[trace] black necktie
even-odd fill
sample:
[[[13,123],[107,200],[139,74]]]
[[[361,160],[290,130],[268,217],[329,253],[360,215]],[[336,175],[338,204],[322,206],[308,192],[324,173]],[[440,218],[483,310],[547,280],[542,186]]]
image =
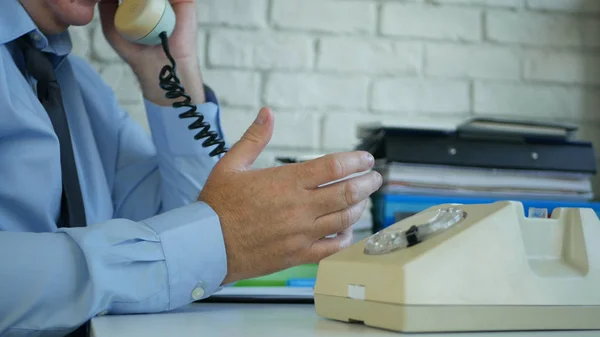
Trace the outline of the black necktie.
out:
[[[60,156],[63,188],[62,193],[60,215],[57,227],[86,227],[86,219],[84,205],[76,165],[68,123],[62,100],[61,91],[51,62],[44,53],[32,46],[27,38],[23,37],[17,40],[17,44],[23,53],[26,68],[28,73],[37,80],[37,92],[38,98],[47,112],[60,143]],[[89,337],[89,322],[87,322],[68,335],[68,337]]]
[[[86,219],[84,205],[76,165],[69,127],[62,100],[61,92],[52,63],[44,53],[32,46],[27,38],[23,37],[16,41],[24,56],[26,69],[37,81],[37,92],[38,98],[47,112],[60,143],[60,159],[61,163],[63,192],[61,202],[60,218],[58,223],[58,227],[86,227]]]

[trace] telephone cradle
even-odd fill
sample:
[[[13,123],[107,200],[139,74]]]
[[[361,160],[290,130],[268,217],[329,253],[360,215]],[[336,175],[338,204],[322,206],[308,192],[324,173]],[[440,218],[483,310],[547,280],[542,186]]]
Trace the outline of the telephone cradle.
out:
[[[550,217],[526,217],[521,202],[506,201],[479,205],[442,205],[431,208],[399,222],[321,261],[314,290],[315,309],[319,316],[339,321],[363,323],[368,326],[402,332],[460,332],[483,331],[600,330],[600,221],[593,210],[582,208],[556,208]]]

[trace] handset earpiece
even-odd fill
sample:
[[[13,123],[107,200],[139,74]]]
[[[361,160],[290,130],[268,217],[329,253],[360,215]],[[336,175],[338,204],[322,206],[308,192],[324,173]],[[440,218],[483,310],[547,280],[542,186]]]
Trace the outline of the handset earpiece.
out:
[[[171,35],[175,27],[176,19],[175,14],[168,0],[123,0],[117,9],[114,21],[117,31],[126,39],[131,42],[150,45],[157,45],[161,43],[160,33],[166,32],[167,36]]]

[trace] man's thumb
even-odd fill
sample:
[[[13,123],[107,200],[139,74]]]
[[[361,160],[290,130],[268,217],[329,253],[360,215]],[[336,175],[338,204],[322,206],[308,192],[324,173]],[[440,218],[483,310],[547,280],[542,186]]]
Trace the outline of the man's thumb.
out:
[[[221,160],[221,164],[223,164],[228,168],[236,170],[243,170],[249,168],[255,161],[271,139],[273,132],[273,116],[272,111],[268,108],[262,108],[252,125],[246,131],[239,141],[235,144]]]

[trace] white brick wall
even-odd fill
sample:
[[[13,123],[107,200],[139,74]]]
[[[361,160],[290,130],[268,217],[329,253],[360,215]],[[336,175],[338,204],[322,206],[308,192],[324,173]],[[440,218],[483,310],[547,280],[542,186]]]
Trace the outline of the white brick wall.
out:
[[[272,26],[276,28],[300,30],[316,32],[353,33],[372,33],[375,31],[377,19],[377,3],[372,1],[354,0],[272,0],[272,8],[268,9],[272,17]]]
[[[350,75],[306,74],[275,73],[269,75],[266,80],[265,93],[265,101],[269,106],[276,107],[294,108],[299,107],[322,108],[345,108],[366,109],[368,98],[368,78],[363,76]]]
[[[510,47],[500,47],[492,45],[463,45],[439,43],[426,45],[425,60],[425,68],[424,72],[426,76],[431,77],[468,78],[480,79],[513,80],[519,80],[521,75],[521,65],[520,52]]]
[[[524,75],[526,79],[534,81],[546,81],[569,84],[576,84],[580,83],[587,84],[600,84],[600,55],[591,53],[561,52],[548,53],[541,51],[530,52],[524,59],[525,65]]]
[[[308,36],[304,35],[266,31],[216,30],[210,36],[210,41],[208,45],[208,59],[211,65],[218,67],[253,69],[283,69],[300,70],[309,68],[312,64],[314,53],[314,41]]]
[[[422,55],[422,47],[420,43],[412,42],[403,42],[386,40],[370,37],[323,37],[320,41],[316,67],[318,71],[332,71],[342,73],[353,73],[397,75],[404,74],[416,75],[421,71]]]
[[[600,96],[596,90],[580,90],[563,86],[551,85],[533,85],[498,83],[486,83],[476,83],[474,90],[474,110],[480,115],[513,115],[517,117],[522,115],[524,111],[536,111],[539,115],[543,114],[545,118],[552,120],[559,119],[579,120],[583,119],[592,120],[600,120],[600,115],[598,109],[600,105]]]
[[[476,9],[447,6],[449,7],[426,6],[419,4],[405,4],[389,3],[383,5],[381,21],[381,32],[385,35],[430,39],[464,41],[477,41],[481,39],[482,33],[482,10]]]
[[[351,149],[356,143],[355,130],[356,124],[372,121],[409,125],[449,125],[473,115],[529,117],[544,120],[556,119],[580,123],[585,129],[585,136],[595,141],[600,129],[600,0],[198,0],[200,60],[206,82],[216,90],[223,106],[223,123],[229,140],[236,141],[251,122],[260,107],[266,105],[274,109],[276,116],[275,136],[263,158],[268,161],[276,154],[300,154]],[[145,126],[145,114],[140,104],[141,94],[132,74],[104,40],[99,22],[95,20],[89,27],[72,29],[76,53],[88,58],[114,88],[120,101]]]
[[[572,12],[575,13],[596,13],[600,12],[600,1],[594,0],[527,0],[528,8],[540,10]]]
[[[469,87],[467,81],[432,80],[430,79],[402,79],[394,78],[392,79],[386,79],[376,80],[373,85],[372,102],[371,108],[376,111],[394,112],[398,112],[409,115],[414,114],[442,114],[467,115],[469,111]]]
[[[203,0],[198,2],[198,19],[200,23],[206,23],[229,26],[242,27],[265,27],[268,25],[267,18],[267,13],[266,9],[268,0],[254,0],[250,1],[246,0]]]
[[[519,44],[538,47],[600,47],[598,36],[600,32],[600,24],[599,17],[588,18],[590,17],[561,14],[526,12],[490,12],[487,16],[487,37],[494,42],[512,44]]]

